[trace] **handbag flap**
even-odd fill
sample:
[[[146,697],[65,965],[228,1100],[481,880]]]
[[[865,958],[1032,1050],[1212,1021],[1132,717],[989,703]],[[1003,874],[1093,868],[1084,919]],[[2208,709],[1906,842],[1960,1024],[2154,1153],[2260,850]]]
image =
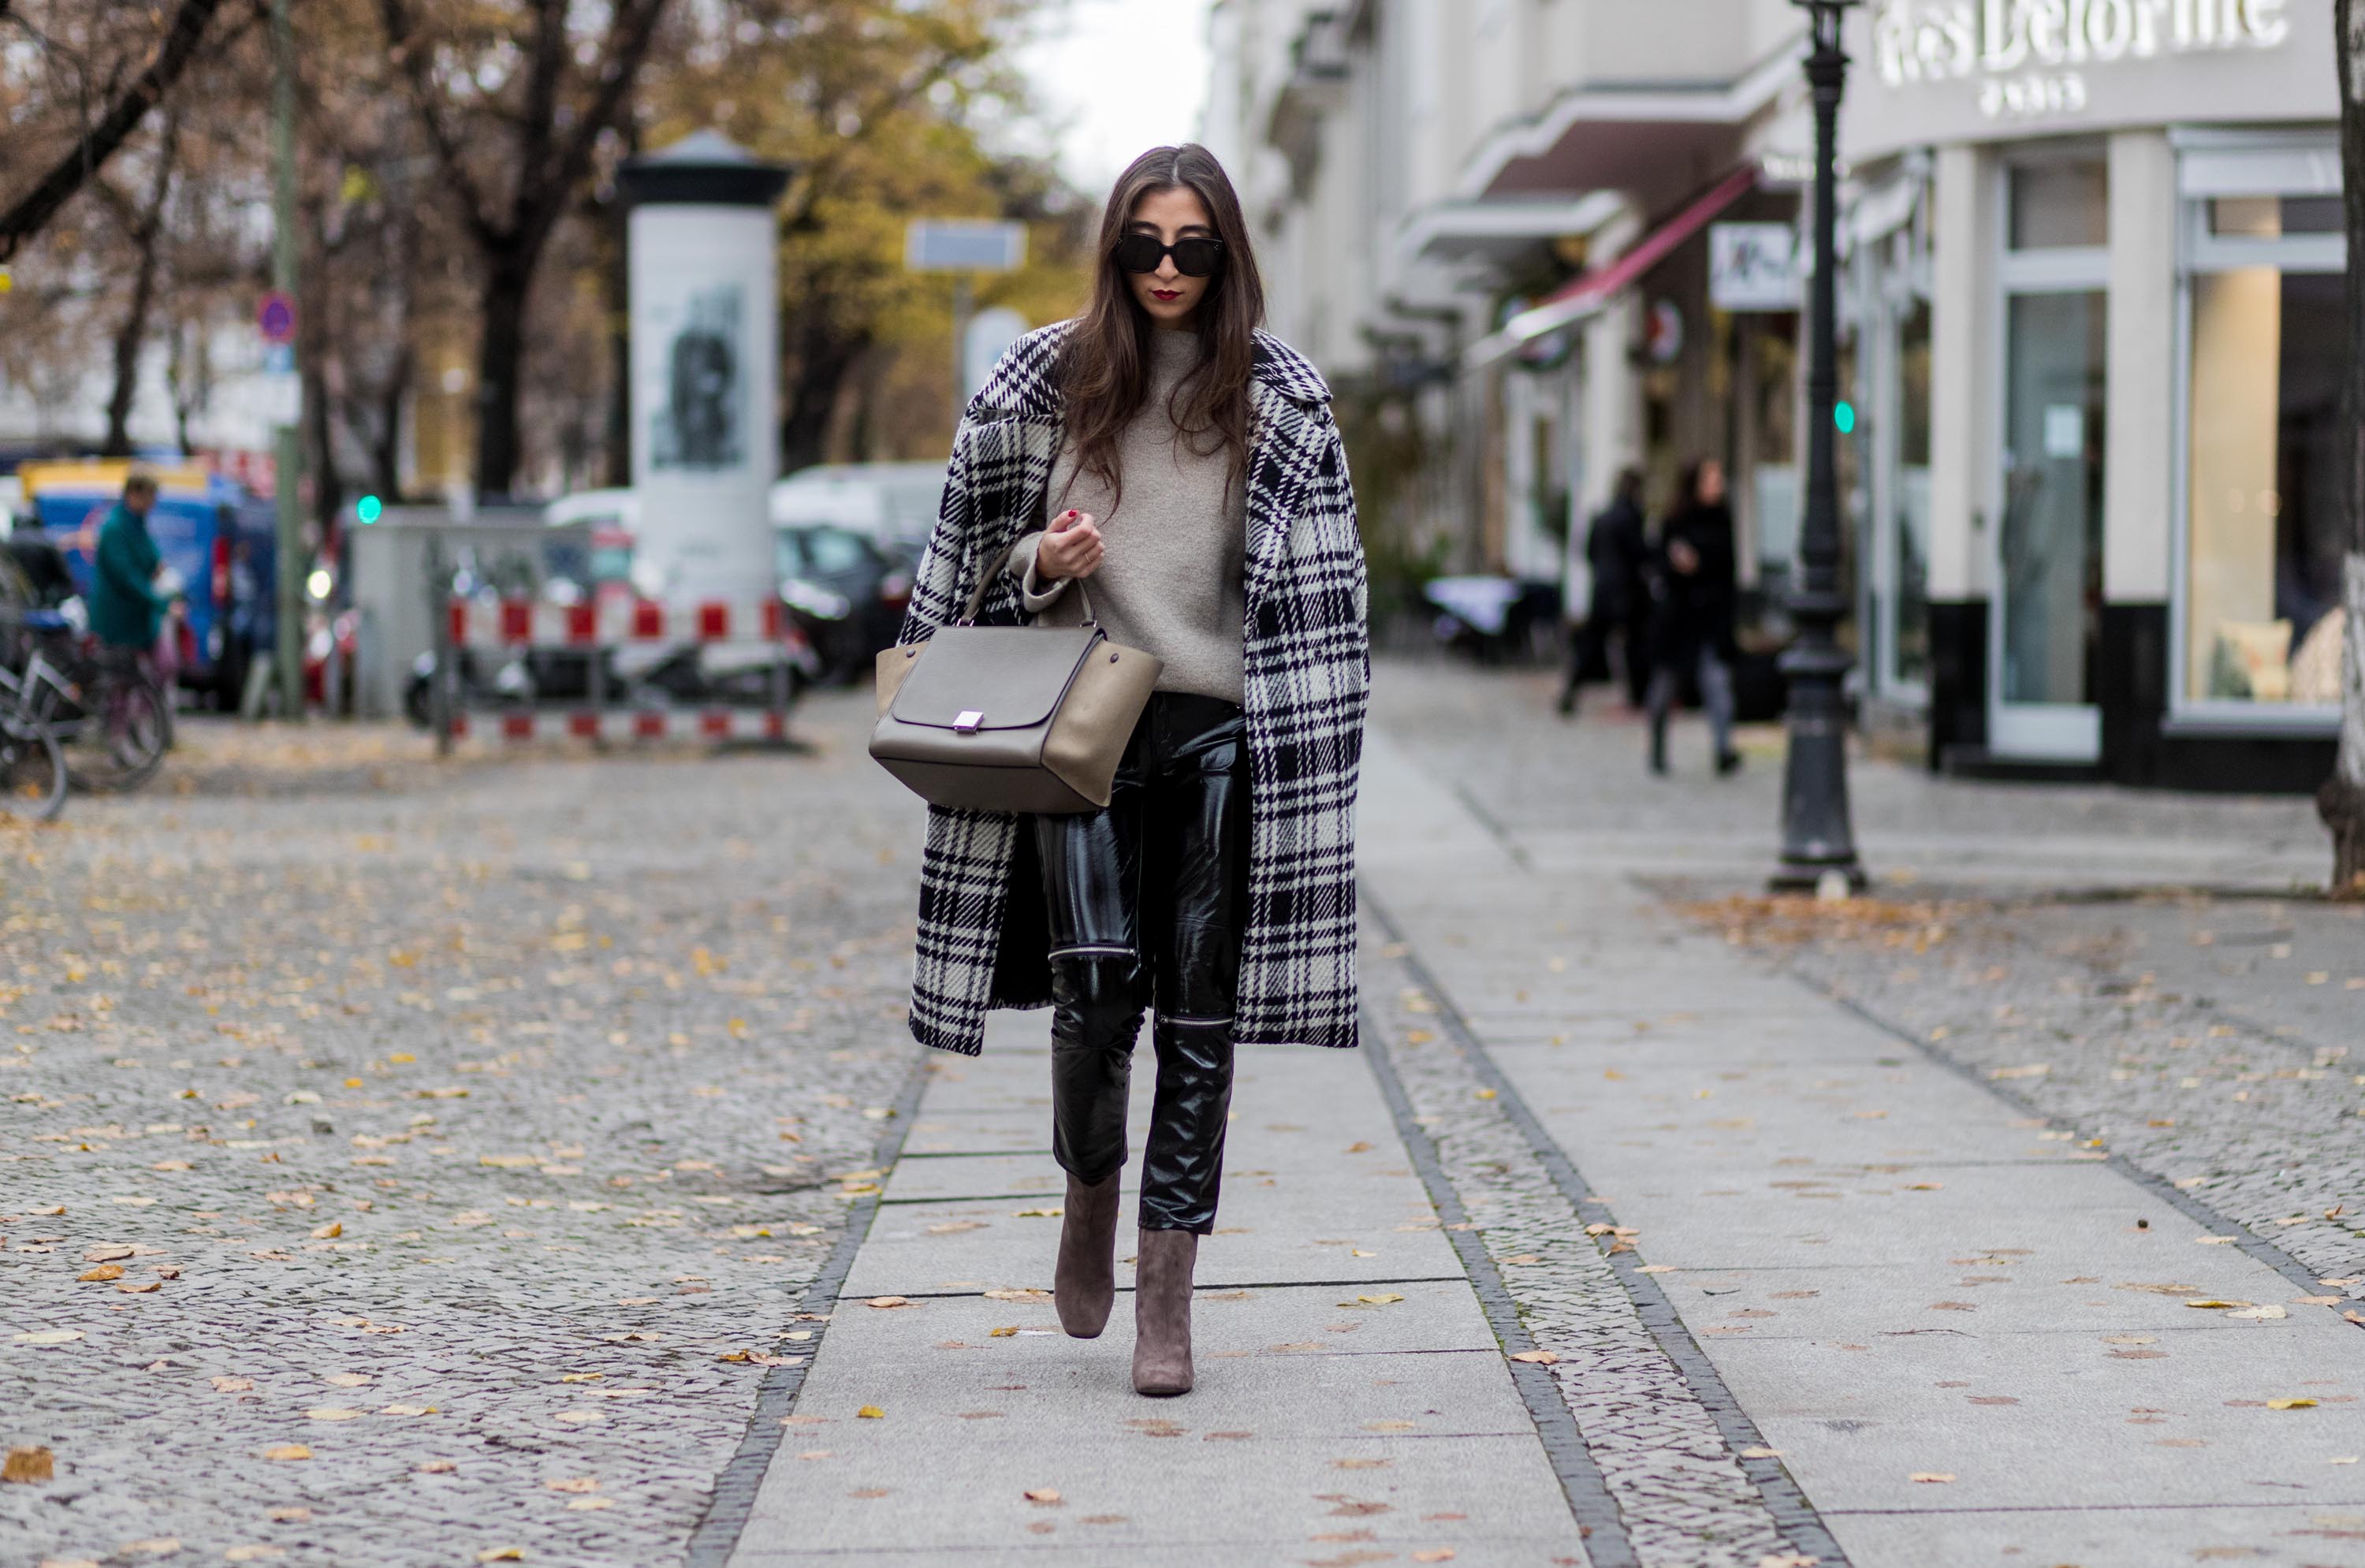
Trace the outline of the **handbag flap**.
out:
[[[890,704],[889,715],[898,722],[948,729],[1023,729],[1043,725],[1060,703],[1082,661],[1104,635],[1096,628],[974,627],[941,626],[923,646]]]

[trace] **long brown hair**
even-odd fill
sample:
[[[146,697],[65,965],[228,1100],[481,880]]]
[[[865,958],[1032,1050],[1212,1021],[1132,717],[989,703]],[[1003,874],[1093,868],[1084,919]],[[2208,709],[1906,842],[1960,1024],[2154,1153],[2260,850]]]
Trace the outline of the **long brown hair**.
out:
[[[1116,459],[1117,439],[1149,399],[1151,320],[1139,306],[1113,253],[1143,198],[1160,192],[1187,187],[1207,208],[1225,257],[1195,314],[1198,364],[1175,389],[1168,408],[1179,438],[1202,456],[1227,451],[1233,478],[1246,472],[1250,451],[1250,386],[1256,352],[1255,332],[1264,319],[1264,297],[1240,203],[1218,160],[1201,145],[1159,147],[1142,154],[1118,177],[1104,210],[1091,305],[1063,342],[1057,376],[1065,407],[1066,431],[1078,454],[1077,472],[1091,473],[1121,503],[1123,484]]]

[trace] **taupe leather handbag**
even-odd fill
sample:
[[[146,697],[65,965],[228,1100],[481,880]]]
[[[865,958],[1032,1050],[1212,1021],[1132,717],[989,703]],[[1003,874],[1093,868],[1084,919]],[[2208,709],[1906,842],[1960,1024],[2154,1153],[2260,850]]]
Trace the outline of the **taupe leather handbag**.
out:
[[[1014,542],[983,572],[962,617],[918,644],[891,646],[877,661],[878,721],[869,744],[870,756],[931,804],[961,809],[1046,814],[1082,813],[1107,806],[1117,764],[1163,666],[1159,657],[1113,643],[1096,623],[1082,579],[1072,582],[1086,617],[1081,627],[976,626],[986,593],[1006,566]]]

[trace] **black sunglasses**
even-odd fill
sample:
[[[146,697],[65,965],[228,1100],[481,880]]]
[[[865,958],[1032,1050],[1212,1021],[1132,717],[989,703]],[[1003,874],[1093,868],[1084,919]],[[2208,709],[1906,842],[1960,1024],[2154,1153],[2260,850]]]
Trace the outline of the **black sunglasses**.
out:
[[[1136,232],[1119,239],[1111,254],[1118,266],[1128,273],[1146,274],[1157,272],[1167,255],[1172,254],[1177,271],[1187,277],[1203,278],[1214,274],[1222,264],[1224,247],[1220,239],[1190,235],[1168,246],[1156,235]]]

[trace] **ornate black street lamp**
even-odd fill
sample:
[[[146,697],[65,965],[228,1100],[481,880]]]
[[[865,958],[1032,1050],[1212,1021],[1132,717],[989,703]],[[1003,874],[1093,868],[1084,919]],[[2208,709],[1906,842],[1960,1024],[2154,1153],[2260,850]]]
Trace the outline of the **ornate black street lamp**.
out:
[[[1788,604],[1799,634],[1780,662],[1789,682],[1782,861],[1771,882],[1777,890],[1819,890],[1839,878],[1852,892],[1866,883],[1854,844],[1846,782],[1846,718],[1841,688],[1853,659],[1836,642],[1836,625],[1850,607],[1839,583],[1841,543],[1835,456],[1836,353],[1836,131],[1847,63],[1841,39],[1844,17],[1858,0],[1792,0],[1810,13],[1812,48],[1804,63],[1815,112],[1814,263],[1810,307],[1811,338],[1806,415],[1810,437],[1806,507],[1799,539],[1798,573]]]

